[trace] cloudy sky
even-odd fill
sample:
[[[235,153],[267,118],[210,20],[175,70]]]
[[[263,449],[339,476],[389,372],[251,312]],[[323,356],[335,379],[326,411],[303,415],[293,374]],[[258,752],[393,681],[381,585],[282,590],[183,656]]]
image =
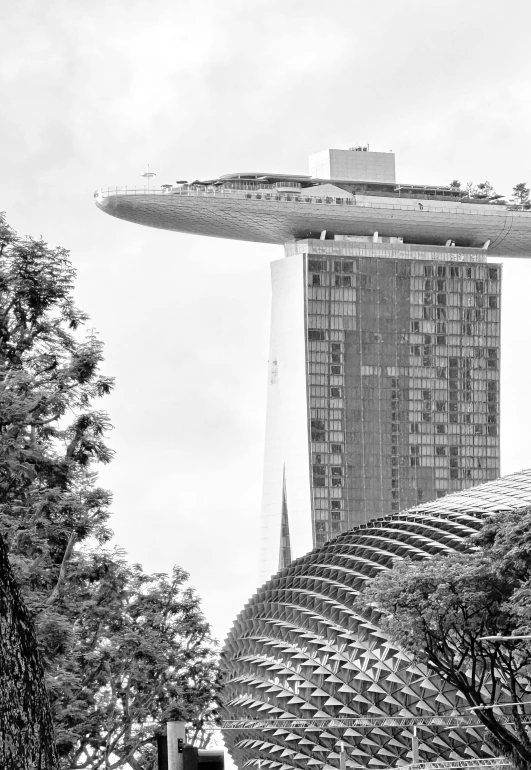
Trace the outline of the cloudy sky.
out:
[[[167,571],[176,562],[188,570],[220,639],[255,586],[264,430],[270,293],[269,262],[282,257],[281,247],[230,242],[141,228],[106,216],[93,205],[93,190],[109,185],[138,184],[148,162],[160,183],[213,176],[243,170],[307,173],[307,155],[322,149],[369,142],[372,149],[395,150],[400,181],[438,184],[490,180],[498,191],[509,195],[515,182],[530,181],[531,66],[529,52],[529,2],[481,0],[183,0],[4,0],[0,58],[2,174],[1,205],[15,229],[69,248],[78,271],[77,300],[106,344],[106,371],[117,376],[117,389],[106,405],[115,427],[111,439],[117,458],[101,475],[115,496],[113,524],[117,542],[149,571]],[[502,472],[531,466],[531,410],[529,382],[531,260],[506,260],[504,282],[502,380]]]

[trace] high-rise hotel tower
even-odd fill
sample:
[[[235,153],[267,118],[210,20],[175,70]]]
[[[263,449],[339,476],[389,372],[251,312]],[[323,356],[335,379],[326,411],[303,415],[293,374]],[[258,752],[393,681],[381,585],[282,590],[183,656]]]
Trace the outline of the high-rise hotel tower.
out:
[[[293,559],[343,531],[372,519],[496,478],[499,474],[500,265],[486,260],[487,256],[525,256],[531,233],[531,213],[492,200],[466,197],[462,191],[444,187],[396,184],[393,154],[354,149],[327,151],[310,157],[310,176],[245,173],[148,190],[112,189],[96,191],[96,205],[111,215],[149,226],[213,236],[284,245],[285,257],[272,263],[272,313],[262,519],[262,576],[263,580]]]

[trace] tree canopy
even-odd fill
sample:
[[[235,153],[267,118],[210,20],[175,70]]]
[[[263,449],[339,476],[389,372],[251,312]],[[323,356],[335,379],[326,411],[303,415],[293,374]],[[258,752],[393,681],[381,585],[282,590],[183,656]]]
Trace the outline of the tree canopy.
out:
[[[521,206],[526,209],[531,208],[531,204],[530,195],[531,191],[525,182],[520,182],[514,186],[512,193],[512,199],[517,205]]]
[[[490,741],[494,749],[508,757],[519,768],[531,767],[531,739],[522,719],[529,712],[523,704],[531,694],[531,640],[487,641],[483,637],[531,635],[531,510],[522,514],[504,514],[487,521],[482,531],[469,541],[469,552],[436,557],[422,561],[402,560],[368,584],[358,601],[358,607],[377,614],[383,627],[398,644],[460,691],[471,707],[481,707],[475,712],[490,734]],[[514,725],[504,725],[499,718],[503,710],[488,707],[504,702],[520,704],[505,707],[502,713],[513,715]]]
[[[66,768],[115,768],[149,759],[147,737],[167,714],[192,721],[200,733],[205,715],[211,713],[217,687],[213,643],[196,594],[184,585],[188,575],[176,567],[172,576],[145,575],[139,566],[129,566],[120,550],[109,548],[111,494],[97,485],[96,466],[111,461],[113,453],[106,442],[111,425],[107,414],[97,404],[113,389],[113,379],[101,373],[103,346],[93,331],[82,333],[89,316],[76,308],[73,299],[75,272],[65,249],[49,247],[44,241],[20,237],[0,217],[0,530],[14,576],[10,584],[9,570],[0,576],[6,606],[15,608],[11,627],[22,631],[18,640],[0,623],[0,646],[14,661],[24,645],[30,650],[34,624],[38,642],[28,687],[41,704],[33,716],[32,734],[50,736],[41,681],[44,667],[61,763]],[[0,741],[0,765],[7,770],[22,767],[8,741]],[[14,588],[18,582],[23,600],[17,604]],[[26,766],[41,768],[36,754]],[[4,685],[8,687],[9,667],[3,667]],[[10,724],[1,722],[2,735],[9,734]]]

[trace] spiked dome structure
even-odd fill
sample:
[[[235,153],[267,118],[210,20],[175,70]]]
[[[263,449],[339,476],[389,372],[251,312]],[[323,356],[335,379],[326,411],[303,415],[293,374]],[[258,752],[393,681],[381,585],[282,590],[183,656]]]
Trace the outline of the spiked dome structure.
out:
[[[364,584],[399,558],[425,559],[434,555],[466,550],[465,538],[479,530],[484,519],[499,512],[523,510],[531,505],[531,469],[372,522],[347,532],[296,561],[266,582],[243,608],[227,638],[223,654],[225,689],[224,719],[319,718],[452,715],[460,712],[467,705],[458,692],[395,646],[373,619],[364,618],[352,610],[353,601]],[[411,763],[411,729],[388,727],[340,729],[329,725],[308,730],[277,726],[265,729],[226,731],[223,738],[238,768],[249,766],[275,770],[292,770],[313,766],[317,769],[339,766],[339,741],[344,741],[348,767],[389,767]],[[444,728],[424,725],[420,734],[421,761],[475,759],[493,756],[483,739],[483,729],[475,726]]]

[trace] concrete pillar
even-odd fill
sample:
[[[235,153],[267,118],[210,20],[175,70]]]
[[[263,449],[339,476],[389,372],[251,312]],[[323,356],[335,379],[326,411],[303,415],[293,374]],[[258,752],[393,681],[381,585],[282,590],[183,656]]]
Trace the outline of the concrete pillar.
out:
[[[168,770],[183,770],[183,753],[178,753],[178,740],[182,739],[184,745],[185,737],[185,723],[173,721],[167,723],[167,739],[168,761]]]
[[[344,744],[342,740],[340,743],[340,770],[346,770],[346,753],[344,749]]]
[[[412,756],[413,754],[412,760],[413,764],[419,764],[419,743],[417,731],[417,727],[415,726],[413,727],[412,746]]]

